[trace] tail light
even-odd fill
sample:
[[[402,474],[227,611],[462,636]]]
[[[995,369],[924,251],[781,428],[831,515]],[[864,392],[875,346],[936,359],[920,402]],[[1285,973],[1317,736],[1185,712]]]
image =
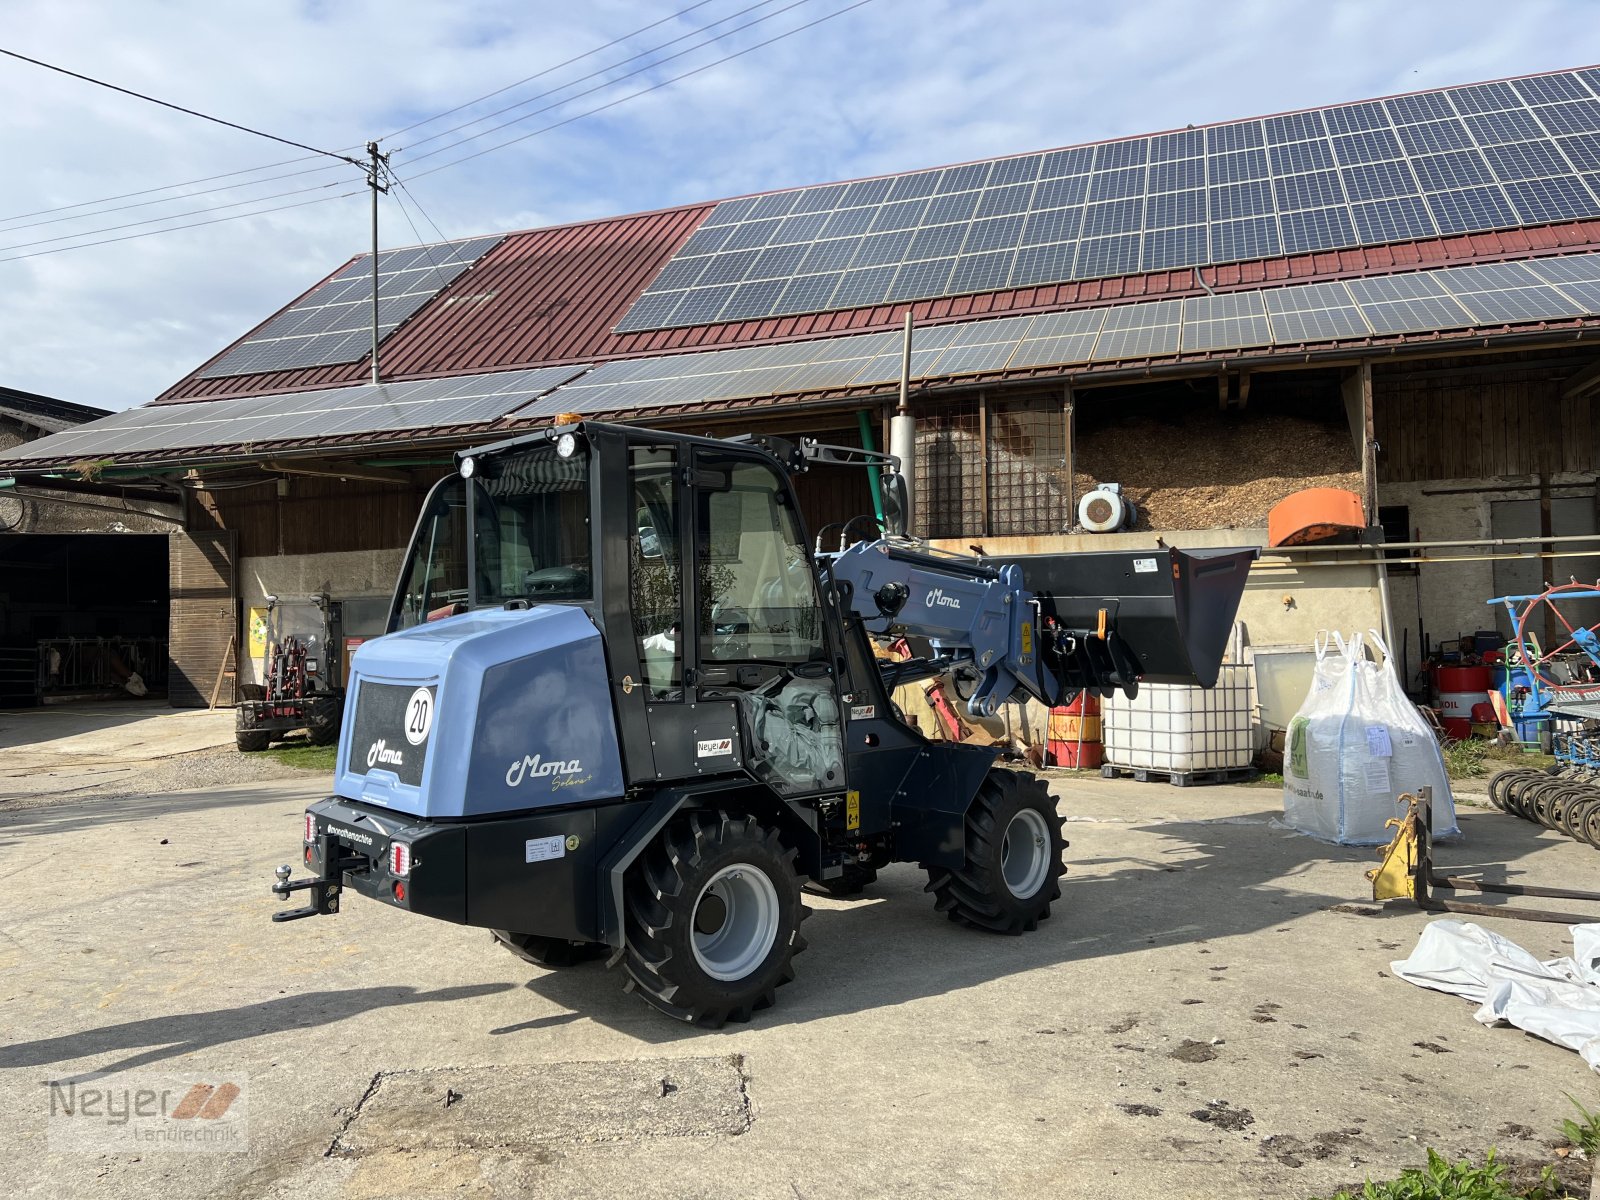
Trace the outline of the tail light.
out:
[[[390,874],[396,878],[405,878],[409,873],[412,863],[411,850],[408,844],[395,842],[390,845]]]
[[[304,815],[304,826],[303,841],[309,844],[316,840],[316,819],[312,813],[306,812]]]

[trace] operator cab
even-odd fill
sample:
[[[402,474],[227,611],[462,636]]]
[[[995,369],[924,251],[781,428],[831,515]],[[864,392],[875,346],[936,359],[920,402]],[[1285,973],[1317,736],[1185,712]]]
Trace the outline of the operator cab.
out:
[[[415,531],[391,610],[390,632],[483,610],[557,605],[581,608],[603,636],[626,779],[632,785],[745,771],[788,797],[844,792],[844,738],[838,683],[843,661],[826,617],[816,569],[788,475],[770,453],[755,446],[586,422],[566,424],[460,456],[457,472],[434,486]]]

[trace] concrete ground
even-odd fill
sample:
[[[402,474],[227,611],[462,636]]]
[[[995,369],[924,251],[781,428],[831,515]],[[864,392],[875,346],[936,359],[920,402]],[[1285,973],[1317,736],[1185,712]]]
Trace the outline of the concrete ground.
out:
[[[301,808],[323,785],[314,777],[193,793],[0,810],[0,1165],[9,1195],[321,1197],[502,1195],[821,1198],[879,1196],[1308,1197],[1421,1162],[1425,1150],[1536,1157],[1568,1111],[1567,1092],[1594,1102],[1595,1082],[1576,1055],[1511,1030],[1478,1027],[1468,1004],[1391,979],[1388,962],[1408,952],[1428,918],[1411,909],[1374,910],[1362,876],[1373,852],[1326,846],[1276,827],[1277,791],[1057,778],[1071,842],[1064,900],[1037,933],[1007,940],[962,929],[936,916],[914,867],[895,867],[860,901],[813,900],[798,977],[752,1024],[709,1033],[673,1025],[628,994],[600,963],[546,972],[491,946],[486,932],[406,917],[354,896],[340,916],[273,926],[270,868],[298,852]],[[61,1153],[46,1148],[47,1083],[112,1069],[243,1083],[248,1108],[247,1153]],[[1467,842],[1443,848],[1446,864],[1493,877],[1600,889],[1596,851],[1494,811],[1463,811]],[[1541,957],[1567,951],[1563,927],[1488,921]]]
[[[17,798],[57,795],[130,783],[153,761],[234,744],[235,713],[230,709],[172,709],[162,699],[95,702],[0,711],[0,802]]]

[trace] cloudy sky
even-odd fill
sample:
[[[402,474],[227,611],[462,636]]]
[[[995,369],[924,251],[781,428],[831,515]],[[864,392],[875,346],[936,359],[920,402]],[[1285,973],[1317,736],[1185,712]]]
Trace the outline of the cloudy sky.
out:
[[[415,204],[382,204],[384,246],[435,240],[428,218],[450,237],[544,225],[794,185],[856,177],[1600,61],[1600,26],[1592,2],[1329,3],[1325,0],[866,0],[627,0],[231,0],[5,0],[0,46],[320,149],[348,150],[380,136]],[[147,400],[368,244],[368,200],[357,170],[0,56],[0,384],[117,410]]]

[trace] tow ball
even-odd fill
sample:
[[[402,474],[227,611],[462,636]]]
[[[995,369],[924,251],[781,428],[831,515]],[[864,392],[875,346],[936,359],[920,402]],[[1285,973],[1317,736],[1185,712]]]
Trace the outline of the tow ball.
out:
[[[339,912],[339,897],[342,887],[337,877],[332,879],[318,875],[303,879],[291,881],[292,867],[286,863],[275,868],[276,883],[272,885],[271,892],[280,899],[287,901],[293,891],[306,890],[311,891],[311,904],[271,915],[274,922],[285,922],[318,915],[329,915]],[[325,845],[322,862],[330,862],[329,851],[337,853],[337,847]]]

